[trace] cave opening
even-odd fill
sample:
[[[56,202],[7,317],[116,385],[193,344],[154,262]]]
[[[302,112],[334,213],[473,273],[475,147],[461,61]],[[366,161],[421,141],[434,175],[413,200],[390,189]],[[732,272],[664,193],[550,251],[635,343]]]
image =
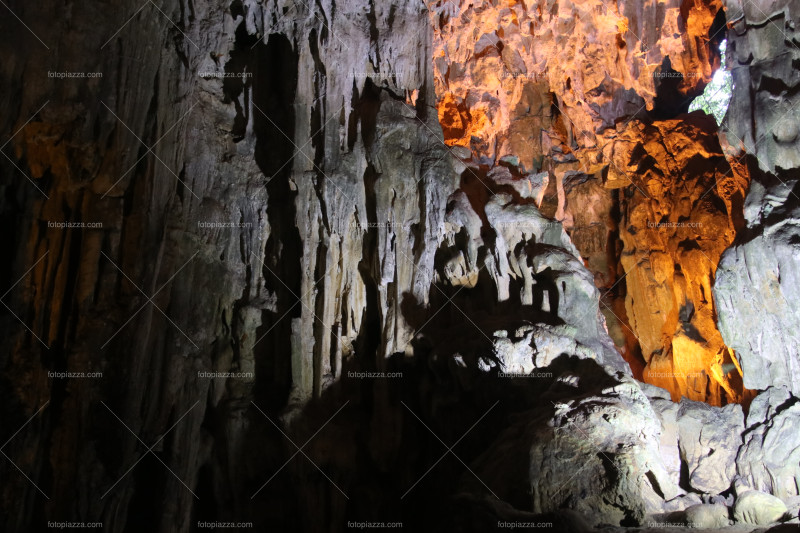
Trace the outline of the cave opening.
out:
[[[689,111],[701,110],[715,118],[717,124],[721,124],[727,111],[733,89],[732,75],[726,66],[726,56],[727,40],[723,39],[719,44],[720,66],[715,72],[711,81],[705,88],[702,94],[694,99],[689,106]]]

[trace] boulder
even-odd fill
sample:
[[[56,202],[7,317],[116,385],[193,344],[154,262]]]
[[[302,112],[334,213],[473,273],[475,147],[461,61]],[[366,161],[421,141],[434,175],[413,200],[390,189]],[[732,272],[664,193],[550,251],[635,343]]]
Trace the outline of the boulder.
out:
[[[736,522],[757,525],[767,525],[778,521],[786,515],[788,510],[786,505],[777,497],[758,491],[748,491],[737,497],[734,507],[734,518]]]
[[[508,427],[473,465],[476,475],[504,501],[525,501],[529,511],[538,514],[570,509],[582,514],[595,527],[601,524],[628,525],[643,524],[647,515],[664,512],[664,494],[680,492],[668,476],[659,449],[660,424],[646,397],[633,379],[623,375],[602,377],[602,370],[592,361],[573,360],[578,390],[557,380],[544,396],[546,400]],[[527,461],[527,468],[520,473],[519,461]],[[587,374],[594,367],[595,376]]]
[[[689,482],[692,488],[702,492],[716,494],[728,490],[736,473],[735,458],[741,443],[741,435],[744,430],[744,416],[741,406],[737,404],[729,404],[723,408],[713,407],[701,402],[695,402],[684,398],[681,402],[677,414],[680,454],[688,468]]]
[[[688,507],[684,512],[684,519],[686,526],[694,528],[707,528],[712,529],[726,527],[730,524],[728,507],[720,504],[700,504]]]

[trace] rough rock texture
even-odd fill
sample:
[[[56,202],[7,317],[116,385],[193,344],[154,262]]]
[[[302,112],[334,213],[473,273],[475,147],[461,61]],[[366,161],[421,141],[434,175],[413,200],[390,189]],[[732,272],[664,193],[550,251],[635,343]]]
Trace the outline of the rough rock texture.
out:
[[[671,498],[682,492],[669,479],[658,449],[660,428],[648,402],[636,382],[620,374],[615,377],[586,371],[595,364],[589,361],[579,363],[564,357],[550,367],[555,378],[549,388],[537,394],[538,401],[526,401],[531,410],[516,418],[475,463],[473,471],[502,500],[518,503],[534,513],[554,512],[564,508],[576,510],[594,524],[608,523],[633,525],[644,522],[646,514],[663,511],[664,497]],[[530,383],[538,379],[522,379],[516,386],[517,394],[534,386]],[[473,478],[464,476],[465,491],[482,489]],[[527,471],[519,469],[518,461],[525,459],[528,466]],[[529,391],[522,398],[530,398],[533,392]]]
[[[729,478],[729,457],[711,446],[739,436],[741,411],[709,407],[711,415],[668,405],[665,393],[639,385],[613,344],[604,320],[620,311],[619,301],[605,303],[598,286],[612,290],[631,269],[620,269],[616,231],[632,232],[616,223],[639,207],[608,166],[625,164],[603,150],[635,127],[656,134],[707,81],[717,60],[708,36],[719,7],[714,2],[633,3],[437,4],[434,17],[420,2],[183,2],[67,2],[12,2],[0,23],[2,132],[0,216],[5,223],[2,302],[0,362],[2,373],[0,530],[39,531],[50,521],[103,521],[105,531],[189,532],[201,521],[251,521],[255,530],[344,531],[349,521],[403,521],[410,530],[446,530],[473,517],[548,520],[573,531],[588,523],[641,524],[649,514],[676,511],[712,499]],[[741,482],[792,495],[794,398],[781,388],[751,410],[737,467]],[[679,320],[711,338],[710,270],[701,270],[690,290],[672,282],[674,300],[692,300]],[[712,192],[719,201],[708,215],[729,239],[738,182]],[[750,353],[743,375],[766,364],[784,386],[793,364],[791,346],[766,363]],[[751,229],[772,218],[758,198],[769,182],[762,168],[746,210]],[[486,92],[489,73],[501,63],[524,74],[501,83],[512,95]],[[465,33],[450,42],[448,20],[470,22],[497,33]],[[738,324],[730,288],[717,301],[725,324]],[[49,71],[102,71],[103,78],[51,78]],[[787,130],[782,130],[771,152],[788,162]],[[721,392],[693,383],[692,394],[721,403]],[[624,316],[609,328],[618,341],[632,324]],[[706,183],[706,164],[680,184]],[[474,85],[481,94],[460,95],[450,81]],[[706,370],[734,375],[724,357]],[[718,152],[703,145],[702,156],[722,165]],[[686,74],[676,85],[652,72]],[[775,93],[771,78],[750,88]],[[66,373],[102,372],[102,377],[62,377]],[[745,54],[739,62],[764,63],[759,54]],[[785,207],[774,190],[762,198]]]
[[[558,328],[567,344],[553,342],[552,334],[533,335],[535,366],[544,366],[563,353],[584,353],[619,372],[630,373],[630,369],[616,350],[606,331],[604,319],[598,308],[599,292],[593,282],[593,277],[580,261],[580,256],[559,223],[542,216],[532,199],[506,191],[514,178],[509,174],[503,181],[496,179],[497,174],[482,175],[482,169],[470,166],[462,175],[462,187],[451,196],[445,218],[446,235],[439,256],[443,276],[454,286],[475,287],[483,277],[485,285],[479,288],[500,306],[505,308],[500,316],[514,310],[513,319],[529,318]],[[485,283],[491,281],[494,290],[487,293]],[[516,182],[525,182],[521,176]]]
[[[744,430],[744,418],[740,404],[731,404],[723,408],[712,408],[704,403],[683,399],[680,404],[676,418],[681,456],[687,467],[689,477],[688,481],[692,489],[705,493],[718,494],[728,490],[736,473],[735,466],[736,453],[741,445],[741,435]]]
[[[744,434],[744,444],[739,451],[736,461],[737,471],[750,488],[769,493],[782,498],[800,495],[800,434],[797,430],[800,419],[800,401],[785,389],[778,387],[772,387],[757,397],[751,405],[747,420],[747,430]]]
[[[717,328],[711,289],[719,256],[732,242],[737,228],[743,225],[742,209],[748,174],[739,167],[732,169],[717,141],[715,122],[701,113],[684,118],[690,100],[701,91],[720,62],[716,46],[725,35],[720,1],[654,3],[580,2],[484,2],[478,4],[448,0],[434,9],[434,62],[438,112],[447,144],[472,152],[481,163],[510,164],[533,183],[540,212],[561,221],[604,294],[601,306],[612,338],[638,378],[668,388],[677,402],[683,396],[716,404],[749,401],[753,395],[743,387],[735,354],[726,347]]]
[[[679,428],[677,422],[678,411],[681,404],[672,403],[669,391],[657,388],[651,385],[643,384],[642,388],[648,397],[654,411],[657,415],[661,424],[660,441],[660,450],[672,482],[679,486],[681,482],[681,473],[683,464],[679,441]]]
[[[737,457],[737,469],[745,486],[786,499],[799,493],[797,424],[798,420],[797,401],[800,390],[796,376],[800,368],[798,347],[797,276],[797,210],[800,205],[796,191],[798,162],[797,108],[800,79],[796,66],[800,58],[797,29],[800,18],[800,6],[793,2],[763,0],[752,2],[727,1],[728,18],[733,30],[729,32],[728,47],[735,90],[721,134],[726,149],[751,175],[751,185],[746,196],[744,211],[746,226],[720,260],[714,291],[719,317],[719,326],[725,342],[738,353],[745,387],[766,390],[755,399],[748,415],[744,443]]]
[[[554,2],[550,0],[472,3],[458,0],[445,0],[431,13],[436,33],[434,59],[440,118],[450,143],[471,146],[492,160],[508,155],[519,157],[528,170],[541,165],[541,155],[549,152],[552,144],[562,145],[564,158],[581,147],[583,163],[596,155],[595,133],[614,124],[615,120],[661,106],[685,110],[692,94],[698,94],[709,80],[718,57],[707,39],[721,3],[715,0],[687,2],[605,2],[601,0],[578,2]],[[562,138],[550,128],[561,128],[567,139]],[[665,92],[677,102],[661,101]]]
[[[800,73],[796,66],[799,59],[800,4],[789,1],[760,0],[751,2],[727,1],[728,19],[733,22],[728,44],[735,90],[721,134],[731,155],[737,157],[750,171],[752,183],[745,202],[746,227],[720,261],[714,293],[718,308],[720,330],[727,344],[739,354],[746,388],[763,390],[771,386],[784,386],[800,396],[800,382],[796,378],[800,369],[800,338],[800,315],[796,308],[800,283],[796,268],[800,238],[798,227],[800,200],[797,192],[800,138],[798,134],[800,92]]]
[[[743,390],[741,375],[734,355],[724,344],[715,323],[716,317],[712,295],[715,268],[721,254],[731,243],[739,226],[747,178],[733,171],[719,147],[714,120],[699,112],[678,119],[644,124],[633,120],[607,136],[606,150],[611,161],[606,187],[634,187],[620,202],[621,213],[620,236],[624,244],[621,261],[626,273],[626,308],[631,327],[638,339],[645,362],[644,380],[671,390],[676,401],[682,396],[719,405],[729,402],[740,402],[751,397]]]
[[[684,520],[687,526],[694,528],[703,528],[714,529],[726,527],[730,524],[728,507],[720,504],[701,504],[689,507],[684,512]]]
[[[344,401],[329,401],[320,416],[289,424],[309,399],[321,397],[359,353],[360,367],[384,369],[388,355],[405,350],[413,332],[400,305],[405,297],[426,304],[446,201],[457,181],[436,118],[426,107],[434,100],[428,19],[424,4],[409,2],[375,5],[321,3],[191,2],[172,0],[158,6],[137,2],[44,4],[12,1],[9,8],[47,41],[44,47],[12,16],[2,16],[2,67],[3,195],[4,245],[18,253],[3,265],[8,313],[2,317],[3,442],[44,404],[48,406],[3,450],[51,498],[47,500],[6,461],[2,466],[2,529],[19,532],[46,519],[102,520],[109,530],[189,531],[196,518],[249,519],[281,529],[314,528],[343,517],[346,499],[321,476],[305,487],[306,466],[292,463],[252,501],[251,496],[297,450],[251,405],[252,400],[272,418],[288,413],[283,429],[297,442],[311,436]],[[335,465],[350,457],[321,444],[305,452],[343,485]],[[100,71],[103,79],[54,79],[47,71]],[[49,371],[103,372],[103,379],[50,379]],[[164,435],[153,453],[123,477],[144,451],[125,425],[149,447]],[[102,222],[102,229],[58,228],[47,223]],[[249,372],[246,377],[201,378],[197,372]],[[377,384],[375,413],[387,403]],[[168,496],[169,505],[152,516],[153,508]],[[318,437],[336,442],[330,426]],[[16,55],[17,42],[25,42],[27,56]]]

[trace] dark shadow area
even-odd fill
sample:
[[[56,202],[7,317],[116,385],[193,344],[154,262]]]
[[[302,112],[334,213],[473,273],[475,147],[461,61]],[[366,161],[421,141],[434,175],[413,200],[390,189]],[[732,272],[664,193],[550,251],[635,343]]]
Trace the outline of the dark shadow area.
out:
[[[281,35],[272,35],[267,45],[259,43],[255,49],[255,74],[253,84],[253,100],[256,107],[253,116],[253,129],[256,136],[255,159],[264,176],[268,193],[268,219],[271,230],[262,258],[251,257],[255,269],[263,267],[266,289],[276,296],[275,312],[265,312],[262,325],[257,331],[260,340],[256,353],[256,398],[265,401],[265,408],[272,412],[285,405],[291,381],[291,357],[292,319],[301,316],[304,307],[297,302],[301,294],[301,272],[302,242],[296,223],[295,199],[298,193],[289,185],[295,148],[292,143],[295,119],[293,109],[297,80],[297,57],[287,39]]]

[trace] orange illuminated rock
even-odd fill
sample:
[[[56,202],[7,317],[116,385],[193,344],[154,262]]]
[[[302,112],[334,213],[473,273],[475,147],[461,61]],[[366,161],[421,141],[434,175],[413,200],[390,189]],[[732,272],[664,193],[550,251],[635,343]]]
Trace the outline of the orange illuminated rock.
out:
[[[627,3],[599,0],[559,3],[502,1],[471,3],[448,0],[431,11],[434,30],[433,60],[439,116],[447,144],[469,147],[473,154],[496,162],[507,156],[516,156],[523,171],[546,172],[549,178],[538,204],[542,213],[563,223],[604,295],[604,310],[617,345],[635,369],[640,349],[645,380],[671,390],[674,400],[684,396],[717,404],[746,399],[734,353],[724,345],[717,329],[712,294],[713,274],[721,253],[733,241],[748,180],[739,166],[733,172],[719,145],[714,122],[697,116],[653,122],[656,117],[675,117],[686,110],[691,99],[702,91],[719,65],[719,55],[712,41],[723,38],[716,32],[722,5],[719,0],[703,0]]]
[[[665,105],[665,93],[684,107],[710,80],[719,57],[707,38],[721,4],[720,0],[620,2],[597,0],[552,3],[539,0],[533,2],[501,1],[473,2],[446,0],[430,11],[435,33],[433,59],[439,110],[448,143],[468,146],[471,142],[480,154],[493,158],[516,154],[529,169],[550,147],[546,131],[550,129],[553,113],[565,115],[563,141],[568,150],[583,148],[586,162],[597,147],[596,132],[614,125],[616,120]]]
[[[722,252],[733,242],[748,180],[731,168],[720,147],[712,119],[699,112],[673,120],[657,122],[650,125],[634,122],[620,128],[606,146],[611,162],[606,185],[613,188],[626,187],[627,193],[621,201],[620,237],[625,245],[621,261],[626,273],[627,292],[626,303],[627,315],[638,338],[647,365],[644,375],[646,381],[668,389],[676,400],[682,396],[719,405],[730,401],[739,402],[749,399],[749,392],[743,389],[741,377],[733,352],[726,347],[717,328],[712,289],[716,267]]]

